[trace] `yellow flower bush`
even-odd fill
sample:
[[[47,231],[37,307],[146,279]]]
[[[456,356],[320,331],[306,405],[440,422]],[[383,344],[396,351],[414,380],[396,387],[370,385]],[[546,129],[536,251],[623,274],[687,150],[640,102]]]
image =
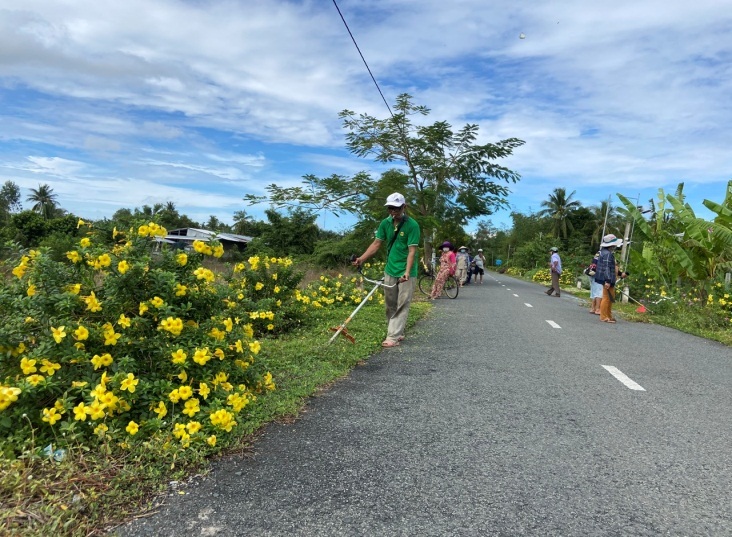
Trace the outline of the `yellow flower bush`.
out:
[[[270,323],[283,330],[304,314],[303,305],[295,299],[294,290],[299,280],[287,259],[258,259],[255,271],[248,262],[230,275],[217,275],[201,265],[205,255],[220,256],[224,249],[217,243],[208,243],[187,254],[164,250],[152,255],[156,239],[167,234],[165,229],[152,221],[125,232],[114,230],[114,244],[105,244],[105,234],[91,230],[61,262],[53,260],[45,250],[16,256],[7,272],[13,275],[0,284],[0,450],[18,453],[27,448],[32,437],[38,446],[51,441],[93,444],[112,440],[125,447],[154,436],[172,440],[182,447],[215,445],[217,437],[234,429],[259,394],[275,388],[274,379],[255,361],[262,345],[255,339]],[[264,287],[255,294],[254,285],[261,281]]]

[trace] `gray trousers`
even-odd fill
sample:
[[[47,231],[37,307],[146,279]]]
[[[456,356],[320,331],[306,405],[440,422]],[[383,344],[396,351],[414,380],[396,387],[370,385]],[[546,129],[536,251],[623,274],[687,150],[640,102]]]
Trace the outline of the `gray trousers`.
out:
[[[551,274],[551,278],[552,284],[551,288],[547,291],[547,294],[552,294],[552,292],[556,292],[556,295],[559,296],[560,294],[560,287],[559,282],[560,274],[557,273],[552,271]]]
[[[410,277],[409,281],[400,283],[392,288],[384,287],[384,291],[386,310],[386,316],[388,324],[386,340],[394,342],[403,336],[414,291],[416,282],[416,278]],[[384,284],[391,285],[398,283],[398,278],[393,277],[385,274]]]

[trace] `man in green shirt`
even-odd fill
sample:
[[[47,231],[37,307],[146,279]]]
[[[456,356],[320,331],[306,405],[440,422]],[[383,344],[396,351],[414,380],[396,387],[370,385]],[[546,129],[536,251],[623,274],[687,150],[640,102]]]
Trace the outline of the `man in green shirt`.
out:
[[[417,251],[420,239],[420,228],[416,221],[406,215],[406,200],[402,194],[395,193],[388,196],[385,206],[391,215],[382,221],[375,233],[375,239],[362,255],[354,261],[354,265],[360,265],[377,253],[383,243],[387,244],[387,254],[384,283],[389,287],[384,287],[386,314],[388,325],[386,338],[381,345],[388,348],[398,346],[400,341],[404,339],[404,331],[418,273],[417,266]]]

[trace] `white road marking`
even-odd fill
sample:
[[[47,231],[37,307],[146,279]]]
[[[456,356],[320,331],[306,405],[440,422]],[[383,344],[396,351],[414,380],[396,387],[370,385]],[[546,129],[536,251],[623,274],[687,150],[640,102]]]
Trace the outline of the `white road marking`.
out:
[[[531,304],[527,303],[524,303],[526,304],[524,305],[530,308],[534,308],[533,307]]]
[[[646,391],[643,387],[638,384],[631,379],[615,367],[611,366],[601,365],[605,369],[628,388],[633,390]]]
[[[519,297],[519,295],[514,293],[513,296],[515,297]]]
[[[507,288],[508,291],[511,291],[511,289]]]
[[[547,323],[554,328],[562,328],[558,324],[551,320],[546,320]]]

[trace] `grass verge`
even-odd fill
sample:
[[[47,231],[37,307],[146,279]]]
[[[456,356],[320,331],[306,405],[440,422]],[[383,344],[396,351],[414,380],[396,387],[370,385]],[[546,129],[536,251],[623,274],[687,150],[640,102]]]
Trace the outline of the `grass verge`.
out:
[[[351,312],[349,308],[319,310],[298,329],[285,336],[264,342],[258,359],[271,371],[278,389],[262,397],[251,408],[246,421],[241,423],[236,433],[205,454],[192,449],[172,453],[154,442],[124,450],[114,445],[103,444],[96,451],[80,447],[67,449],[64,459],[58,462],[50,458],[29,455],[15,460],[0,460],[0,535],[31,537],[42,536],[102,536],[126,521],[151,514],[155,496],[167,489],[170,481],[183,479],[195,473],[205,473],[212,457],[246,451],[256,437],[257,431],[269,422],[296,417],[309,397],[348,374],[353,367],[376,352],[385,334],[384,306],[370,304],[362,308],[348,327],[355,340],[355,345],[341,337],[328,346],[332,333],[328,328],[339,326]],[[409,326],[425,316],[432,306],[428,303],[415,300],[410,311]]]

